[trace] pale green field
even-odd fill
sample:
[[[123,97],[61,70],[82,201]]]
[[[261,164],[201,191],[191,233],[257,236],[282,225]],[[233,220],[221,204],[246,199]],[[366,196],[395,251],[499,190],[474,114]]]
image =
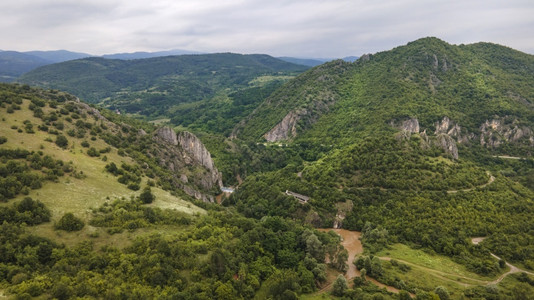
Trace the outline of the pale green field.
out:
[[[402,261],[408,262],[418,266],[423,267],[461,277],[466,277],[470,279],[485,281],[491,281],[497,278],[495,277],[485,277],[468,271],[465,266],[455,263],[451,258],[437,254],[433,255],[427,253],[421,250],[415,250],[403,244],[393,244],[390,248],[377,253],[376,256],[383,257],[388,257]]]
[[[295,77],[296,76],[289,76],[285,75],[283,76],[267,75],[263,75],[265,76],[260,76],[255,78],[249,82],[249,85],[256,86],[261,86],[266,84],[275,80],[289,80]]]

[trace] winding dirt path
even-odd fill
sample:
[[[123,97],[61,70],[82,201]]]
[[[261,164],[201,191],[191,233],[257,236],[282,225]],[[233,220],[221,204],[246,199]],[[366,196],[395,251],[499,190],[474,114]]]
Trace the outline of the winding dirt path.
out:
[[[483,188],[487,186],[495,181],[495,177],[488,171],[486,171],[487,175],[489,175],[490,176],[488,182],[484,184],[470,188],[466,189],[456,190],[449,190],[446,192],[450,194],[454,193],[457,193],[458,191],[467,192],[472,191],[478,188]]]
[[[486,171],[486,173],[489,177],[488,182],[485,183],[481,185],[476,186],[469,188],[457,190],[449,190],[445,191],[449,194],[451,194],[458,193],[459,191],[466,192],[472,191],[478,188],[483,188],[491,184],[495,181],[495,177],[488,171]],[[358,187],[355,189],[360,190],[367,190],[377,188],[382,191],[398,190],[393,188],[373,187]],[[435,190],[429,190],[432,191],[437,191]]]
[[[507,276],[514,273],[525,273],[534,276],[534,273],[521,269],[513,265],[508,262],[506,262],[506,266],[510,267],[509,271],[503,274],[497,279],[493,281],[489,282],[487,282],[487,285],[495,285],[499,283]],[[471,242],[476,245],[483,241],[486,237],[476,237],[471,239]],[[498,260],[502,259],[498,256],[490,252],[491,256]]]

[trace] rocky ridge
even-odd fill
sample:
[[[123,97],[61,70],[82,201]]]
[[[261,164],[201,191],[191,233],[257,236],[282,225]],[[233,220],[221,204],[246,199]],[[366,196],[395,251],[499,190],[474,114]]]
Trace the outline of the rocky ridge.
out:
[[[187,194],[200,200],[207,202],[215,202],[214,194],[222,185],[222,175],[216,168],[209,152],[198,138],[190,132],[181,132],[177,135],[170,127],[161,127],[152,134],[152,139],[155,143],[151,150],[151,155],[157,157],[160,165],[175,173],[172,181],[176,187],[180,188]],[[126,124],[117,124],[109,120],[101,114],[99,110],[88,105],[78,100],[70,102],[75,104],[79,114],[87,114],[106,125],[108,129],[115,134],[121,134],[121,128],[124,127],[132,131],[132,127]],[[145,136],[148,134],[141,129],[136,132],[139,137]]]
[[[457,144],[466,144],[479,141],[480,145],[491,148],[497,148],[504,143],[518,143],[522,142],[534,147],[534,133],[532,129],[526,126],[522,126],[518,125],[517,119],[510,117],[496,117],[490,120],[487,120],[479,126],[480,131],[478,135],[467,131],[446,116],[440,121],[435,122],[435,129],[433,136],[429,136],[426,129],[421,131],[418,120],[413,118],[404,121],[400,123],[390,122],[391,126],[400,130],[400,136],[404,138],[408,138],[414,133],[420,134],[422,141],[422,147],[428,147],[432,144],[441,148],[446,152],[450,154],[456,159],[458,159],[458,151]]]
[[[156,154],[160,159],[160,164],[170,170],[174,173],[174,184],[185,191],[189,195],[206,202],[215,202],[214,192],[222,187],[222,175],[215,166],[210,154],[198,137],[188,132],[181,132],[177,134],[174,130],[168,127],[162,127],[155,131],[153,135],[153,139],[158,145],[156,150]]]

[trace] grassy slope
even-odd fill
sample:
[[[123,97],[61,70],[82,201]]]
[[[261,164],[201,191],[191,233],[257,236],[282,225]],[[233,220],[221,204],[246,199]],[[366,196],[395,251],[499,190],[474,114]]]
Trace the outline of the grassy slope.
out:
[[[76,170],[86,175],[82,180],[68,175],[59,178],[58,182],[46,181],[40,189],[30,191],[28,196],[43,202],[52,212],[52,222],[35,227],[35,231],[39,234],[68,244],[75,244],[96,231],[100,233],[97,243],[122,244],[127,240],[128,232],[110,237],[102,230],[87,225],[82,232],[70,233],[53,231],[53,222],[57,221],[65,212],[71,212],[87,222],[91,214],[90,209],[100,207],[104,202],[119,198],[128,199],[133,196],[139,195],[141,191],[133,191],[117,181],[116,177],[104,171],[105,165],[113,161],[118,165],[124,162],[132,165],[133,161],[129,158],[119,156],[116,149],[97,157],[91,157],[86,154],[87,148],[83,148],[80,144],[84,139],[69,137],[69,149],[61,149],[55,143],[44,141],[48,137],[55,139],[53,135],[36,129],[34,134],[20,133],[10,127],[15,125],[22,129],[24,120],[29,120],[34,124],[40,124],[41,120],[34,117],[32,112],[27,108],[30,102],[25,99],[20,110],[12,114],[2,113],[2,134],[9,140],[1,147],[10,148],[22,148],[31,151],[40,151],[64,162],[72,161]],[[156,200],[151,205],[165,209],[174,209],[191,214],[204,213],[204,210],[157,187],[152,187],[153,192],[156,196]],[[92,147],[99,149],[109,146],[103,141],[99,139],[95,141],[89,141]],[[0,203],[0,206],[8,205],[25,197],[25,195],[20,195],[6,203]],[[147,178],[143,178],[142,187],[146,184]],[[101,159],[104,155],[109,159],[105,162]],[[47,112],[47,107],[42,110]],[[67,129],[69,124],[65,123]]]

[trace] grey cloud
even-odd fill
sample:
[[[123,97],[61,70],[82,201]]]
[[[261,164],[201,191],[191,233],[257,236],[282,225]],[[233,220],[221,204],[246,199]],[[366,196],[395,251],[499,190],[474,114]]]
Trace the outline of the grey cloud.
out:
[[[379,1],[357,0],[273,0],[269,1],[251,0],[200,0],[192,1],[154,0],[150,1],[134,0],[22,0],[18,2],[9,1],[0,3],[0,27],[10,29],[0,32],[0,49],[28,50],[33,49],[56,49],[61,48],[98,54],[131,51],[151,51],[178,48],[208,52],[268,53],[275,55],[286,55],[316,57],[339,57],[381,51],[426,36],[436,36],[452,43],[467,43],[481,41],[500,43],[523,51],[534,52],[534,36],[528,32],[533,27],[534,3],[530,1],[511,0],[507,1],[460,1],[393,0]]]

